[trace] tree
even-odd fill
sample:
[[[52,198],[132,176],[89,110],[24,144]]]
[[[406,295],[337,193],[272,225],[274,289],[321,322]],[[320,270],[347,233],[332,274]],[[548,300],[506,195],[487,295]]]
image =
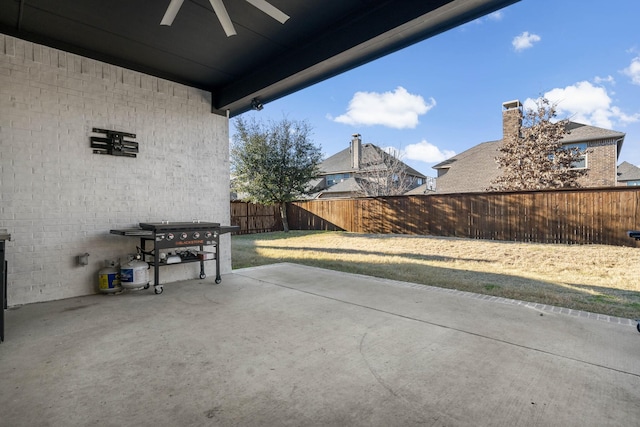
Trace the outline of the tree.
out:
[[[401,161],[399,153],[396,149],[391,149],[387,152],[376,146],[372,146],[372,149],[366,151],[356,178],[364,196],[372,197],[402,195],[415,186],[414,179],[410,176],[407,165]]]
[[[516,133],[506,136],[499,149],[501,155],[495,158],[503,174],[493,181],[489,191],[512,190],[530,190],[560,188],[573,188],[580,187],[579,178],[586,174],[586,169],[575,168],[572,166],[581,161],[585,153],[578,148],[572,147],[564,147],[561,141],[565,134],[568,120],[552,121],[556,116],[556,105],[552,104],[545,98],[541,98],[537,103],[537,107],[526,111],[523,120],[523,126],[520,131],[520,136]]]
[[[231,150],[231,169],[234,176],[234,190],[248,194],[247,200],[267,205],[279,204],[284,231],[289,231],[286,209],[286,203],[295,200],[301,196],[309,193],[308,182],[318,175],[318,166],[322,158],[321,148],[315,146],[310,139],[311,127],[307,122],[291,120],[284,118],[279,122],[260,123],[254,119],[247,121],[239,117],[235,122],[236,131]]]

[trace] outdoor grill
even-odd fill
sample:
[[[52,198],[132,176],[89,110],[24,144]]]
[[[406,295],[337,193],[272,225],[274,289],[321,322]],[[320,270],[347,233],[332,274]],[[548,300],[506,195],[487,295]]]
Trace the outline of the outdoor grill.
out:
[[[160,267],[192,262],[200,262],[200,279],[206,278],[204,266],[205,261],[215,260],[216,270],[215,284],[221,283],[220,266],[220,256],[219,235],[239,230],[239,226],[222,226],[218,223],[194,221],[190,222],[174,222],[164,221],[159,223],[140,223],[139,228],[115,230],[109,231],[113,234],[140,238],[140,247],[143,254],[148,255],[146,260],[154,269],[154,292],[159,295],[163,290],[159,273]],[[161,249],[182,248],[181,254],[161,259]],[[214,247],[214,252],[204,251],[205,246]],[[191,248],[199,248],[197,252],[192,251]]]

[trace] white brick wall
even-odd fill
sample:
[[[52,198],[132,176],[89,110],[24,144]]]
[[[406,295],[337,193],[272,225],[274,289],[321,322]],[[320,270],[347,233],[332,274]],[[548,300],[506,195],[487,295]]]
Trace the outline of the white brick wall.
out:
[[[229,152],[228,119],[211,113],[210,93],[0,34],[0,228],[7,228],[13,239],[7,243],[9,306],[95,293],[98,273],[105,259],[114,259],[135,251],[140,240],[108,234],[110,229],[135,226],[140,222],[200,220],[229,224]],[[136,133],[140,149],[137,159],[93,154],[89,138],[94,127]],[[198,277],[199,267],[195,264],[162,268],[162,283]],[[221,263],[223,272],[230,272],[230,238],[224,234]],[[90,253],[88,267],[76,267],[76,255]],[[207,263],[208,277],[214,277],[215,263]]]

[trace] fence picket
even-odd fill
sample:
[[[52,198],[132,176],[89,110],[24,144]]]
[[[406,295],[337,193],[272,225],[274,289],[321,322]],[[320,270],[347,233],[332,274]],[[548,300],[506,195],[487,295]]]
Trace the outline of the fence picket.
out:
[[[291,202],[288,209],[291,229],[310,230],[341,230],[355,232],[376,233],[423,234],[502,240],[548,243],[579,244],[589,243],[640,247],[639,243],[628,237],[626,233],[627,229],[640,229],[640,187],[616,187],[612,188],[553,190],[521,192],[458,194],[439,194],[419,196],[402,196],[348,199],[331,199]]]
[[[291,202],[288,206],[289,225],[292,230],[340,230],[354,232],[379,233],[419,234],[516,241],[571,244],[603,244],[640,247],[640,243],[627,237],[627,229],[640,229],[640,187],[616,187],[596,189],[574,189],[521,192],[459,194],[446,195],[442,194],[348,199],[327,199]],[[255,205],[242,202],[231,202],[231,224],[241,226],[240,234],[282,230],[278,207]]]

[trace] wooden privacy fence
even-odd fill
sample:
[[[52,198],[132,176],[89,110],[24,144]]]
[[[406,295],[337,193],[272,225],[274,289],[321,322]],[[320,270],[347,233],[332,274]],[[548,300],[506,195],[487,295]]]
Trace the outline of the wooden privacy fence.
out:
[[[619,187],[602,189],[583,189],[519,192],[428,195],[351,199],[332,199],[294,202],[289,205],[288,212],[290,228],[301,230],[340,230],[364,233],[388,233],[451,236],[482,239],[548,243],[581,244],[590,243],[640,247],[639,243],[627,236],[626,230],[640,229],[640,188],[630,187]]]
[[[240,226],[240,230],[234,234],[249,234],[283,230],[278,206],[266,206],[252,203],[236,201],[232,201],[230,205],[231,211],[231,225],[235,225]]]

